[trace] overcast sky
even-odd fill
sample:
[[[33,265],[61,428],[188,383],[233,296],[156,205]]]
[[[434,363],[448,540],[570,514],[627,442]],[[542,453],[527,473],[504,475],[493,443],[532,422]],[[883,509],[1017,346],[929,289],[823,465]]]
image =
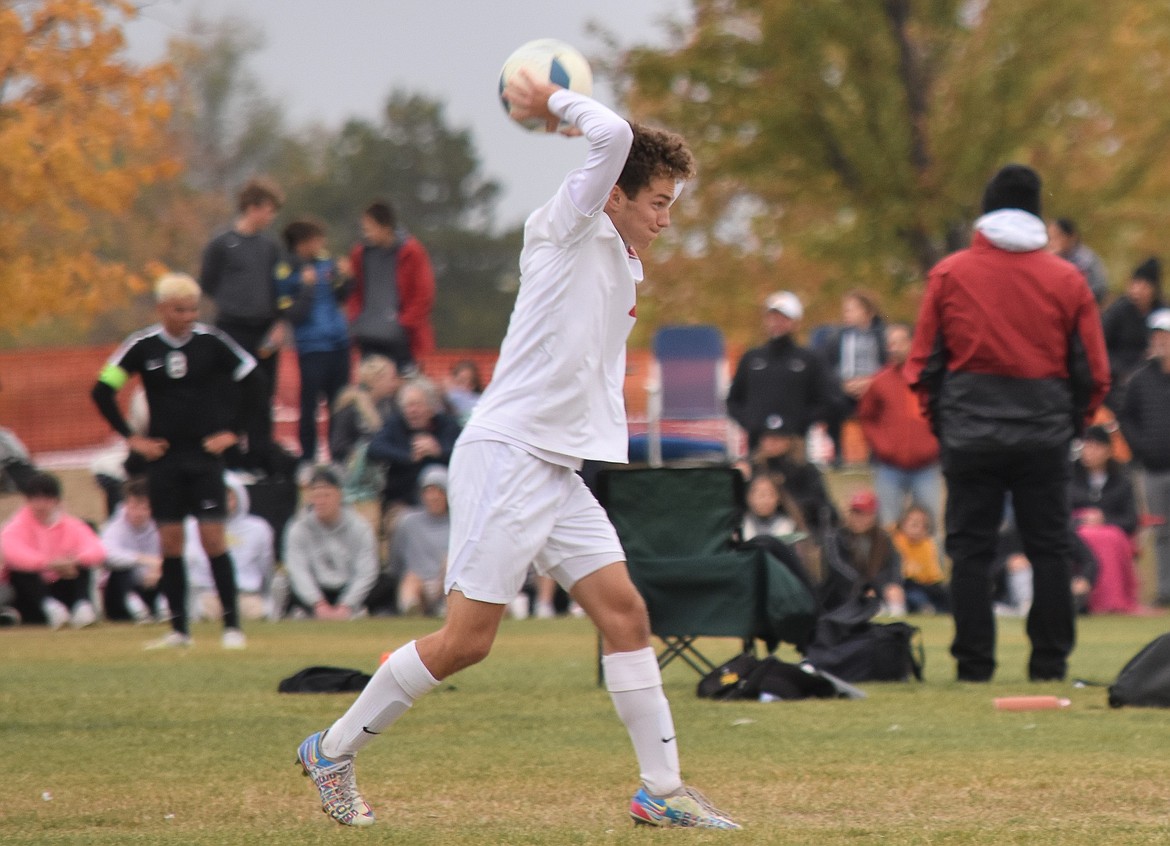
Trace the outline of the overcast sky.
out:
[[[137,0],[142,12],[126,31],[132,57],[147,62],[162,57],[168,37],[181,34],[194,14],[216,21],[230,15],[253,20],[264,32],[265,45],[252,59],[251,69],[267,93],[281,102],[293,127],[315,121],[338,127],[349,116],[377,121],[390,90],[399,89],[427,95],[445,104],[447,125],[470,130],[485,173],[504,187],[498,209],[501,225],[519,222],[554,191],[564,173],[582,160],[583,140],[528,134],[507,120],[497,100],[499,67],[516,46],[538,37],[555,37],[572,43],[588,55],[602,51],[602,42],[586,33],[590,21],[615,34],[623,46],[666,43],[665,19],[686,20],[691,6],[686,0],[509,0],[494,3],[487,0]],[[594,95],[612,105],[608,92],[598,85]]]

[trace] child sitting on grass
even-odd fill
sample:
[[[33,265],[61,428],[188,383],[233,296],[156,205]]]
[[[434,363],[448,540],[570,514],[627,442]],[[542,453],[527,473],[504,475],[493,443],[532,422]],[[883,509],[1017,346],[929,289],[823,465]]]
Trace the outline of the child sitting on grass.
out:
[[[912,503],[904,512],[891,533],[891,538],[901,557],[907,610],[911,613],[948,612],[950,607],[949,593],[941,563],[941,555],[933,534],[933,521],[931,513],[926,507]]]

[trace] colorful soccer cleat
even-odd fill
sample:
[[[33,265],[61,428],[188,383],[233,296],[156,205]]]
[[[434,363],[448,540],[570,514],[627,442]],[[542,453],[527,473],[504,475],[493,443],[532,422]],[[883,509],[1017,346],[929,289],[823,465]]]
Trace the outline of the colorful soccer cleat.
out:
[[[742,828],[726,814],[718,809],[699,791],[684,785],[670,794],[662,797],[653,797],[642,787],[632,798],[630,805],[630,815],[636,824],[663,827],[692,827],[731,830]]]
[[[320,794],[323,812],[341,824],[361,827],[373,825],[375,821],[374,812],[359,793],[355,780],[353,756],[346,756],[333,760],[326,758],[321,751],[321,742],[326,732],[317,732],[306,738],[298,749],[297,760],[305,775],[312,779]]]

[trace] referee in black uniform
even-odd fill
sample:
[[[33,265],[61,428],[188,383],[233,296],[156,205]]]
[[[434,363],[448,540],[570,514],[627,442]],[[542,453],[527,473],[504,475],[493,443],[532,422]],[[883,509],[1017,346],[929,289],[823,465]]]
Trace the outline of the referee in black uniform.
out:
[[[237,435],[257,402],[263,402],[263,384],[256,372],[256,361],[225,334],[196,322],[201,292],[195,280],[184,274],[167,274],[160,279],[155,291],[160,322],[128,337],[114,352],[102,370],[92,392],[95,403],[112,428],[127,439],[128,448],[147,459],[151,508],[159,527],[163,560],[161,587],[171,609],[172,632],[147,648],[190,646],[187,613],[187,579],[183,557],[185,516],[194,515],[198,522],[201,541],[209,560],[224,614],[223,647],[241,649],[247,644],[240,628],[234,570],[225,540],[226,498],[222,453],[240,440]],[[151,418],[147,435],[132,434],[117,404],[116,393],[135,373],[140,374]]]

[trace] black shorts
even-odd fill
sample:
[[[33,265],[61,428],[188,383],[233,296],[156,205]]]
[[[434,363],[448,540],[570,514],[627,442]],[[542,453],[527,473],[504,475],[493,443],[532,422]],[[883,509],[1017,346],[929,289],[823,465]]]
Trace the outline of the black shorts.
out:
[[[201,521],[225,521],[227,514],[223,461],[218,457],[206,453],[193,452],[169,453],[157,460],[149,463],[147,473],[153,518],[158,523],[179,523],[189,514]]]

